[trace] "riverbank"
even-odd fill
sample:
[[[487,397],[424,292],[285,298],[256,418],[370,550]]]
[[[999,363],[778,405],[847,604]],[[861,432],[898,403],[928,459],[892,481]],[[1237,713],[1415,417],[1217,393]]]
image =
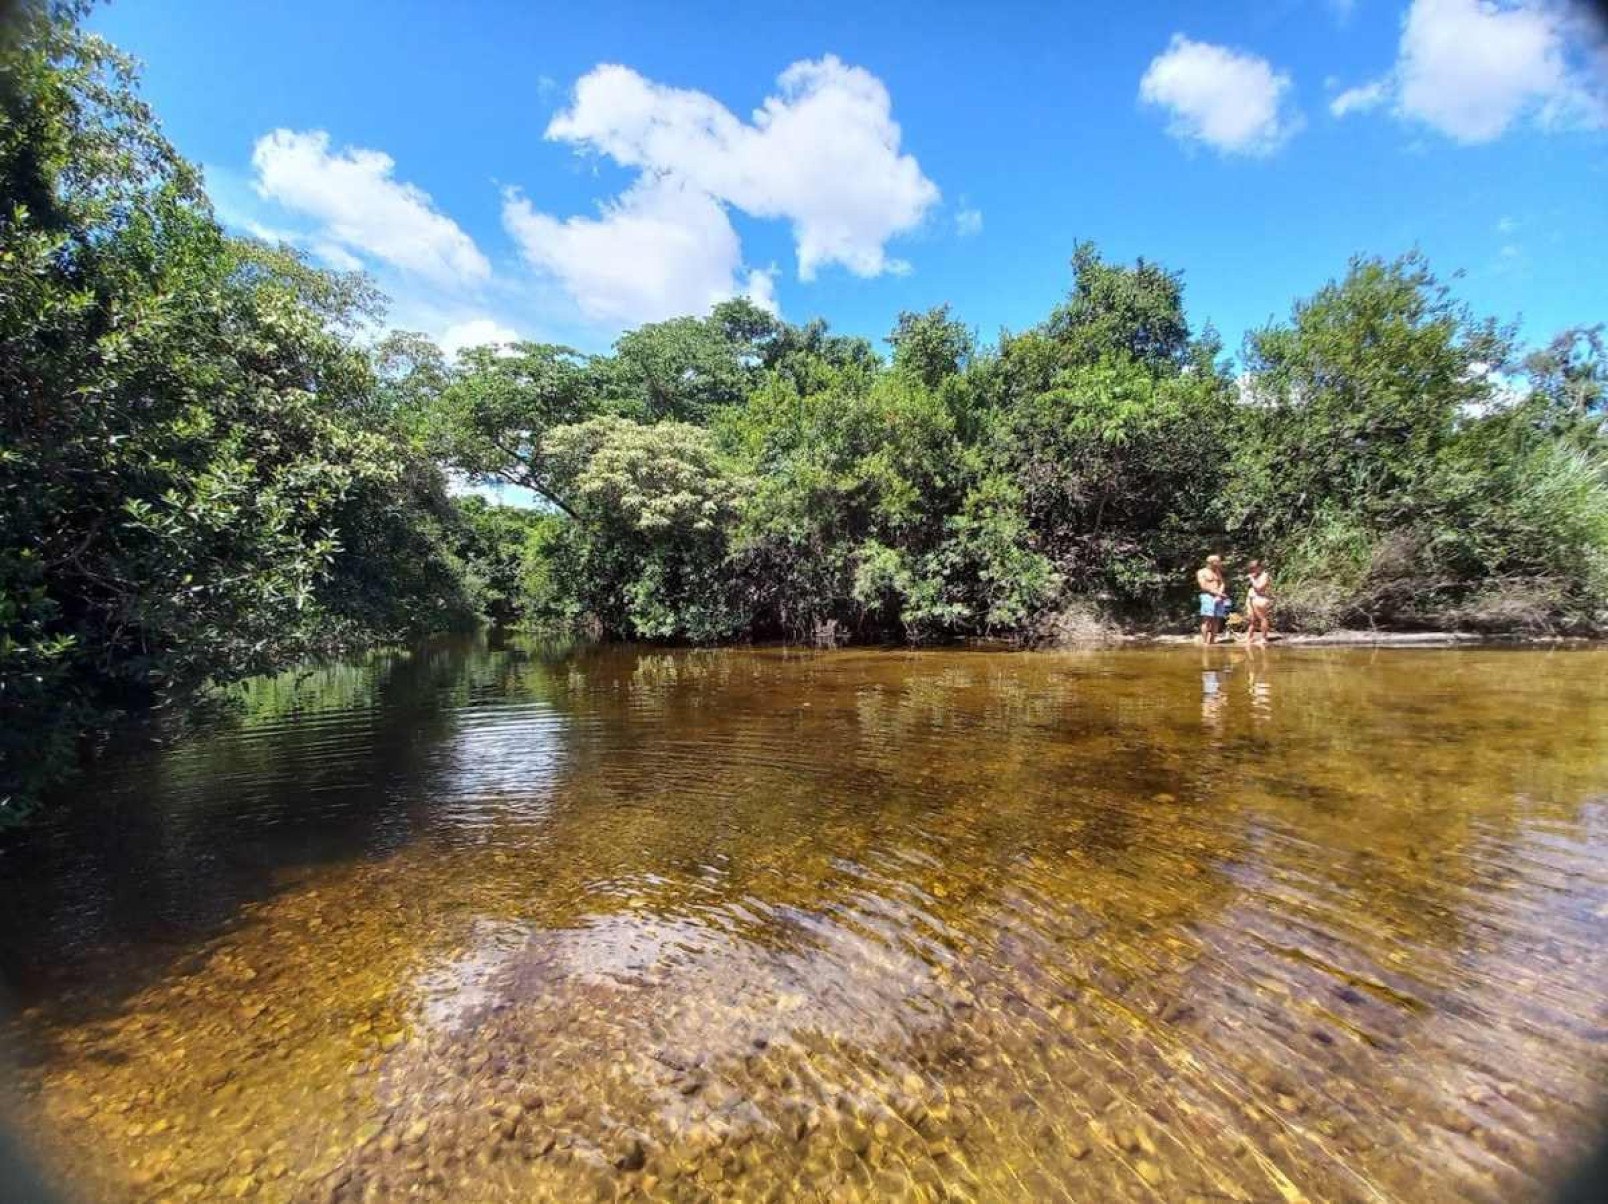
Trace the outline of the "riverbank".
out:
[[[1588,645],[1602,642],[1601,638],[1550,636],[1519,633],[1500,634],[1447,631],[1404,632],[1369,630],[1337,630],[1323,633],[1273,633],[1270,645],[1290,647],[1335,646],[1344,647],[1374,646],[1393,647]],[[1199,643],[1199,635],[1166,633],[1124,637],[1124,641],[1145,644],[1186,645]],[[1221,643],[1244,646],[1243,637],[1230,634]]]
[[[562,627],[521,627],[500,629],[507,633],[539,636],[597,644],[646,645],[670,649],[703,647],[733,649],[774,646],[823,650],[883,648],[912,646],[932,649],[972,647],[990,650],[1029,648],[1036,651],[1199,645],[1198,632],[1150,628],[1128,631],[1113,625],[1093,625],[1053,637],[1001,636],[911,644],[843,641],[813,644],[808,641],[758,640],[709,645],[673,642],[663,643],[611,639]],[[1269,640],[1273,647],[1583,647],[1608,645],[1608,632],[1591,635],[1549,635],[1523,631],[1483,632],[1428,630],[1337,629],[1323,632],[1274,632]],[[1220,637],[1220,646],[1244,646],[1243,632],[1229,632]]]

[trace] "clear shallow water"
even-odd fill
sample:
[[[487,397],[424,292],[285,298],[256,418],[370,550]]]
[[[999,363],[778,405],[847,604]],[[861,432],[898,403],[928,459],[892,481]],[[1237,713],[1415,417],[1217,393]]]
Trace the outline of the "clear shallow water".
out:
[[[75,1196],[103,1199],[587,1198],[1445,1200],[1538,1198],[1596,1133],[1608,1057],[1608,652],[1132,649],[1098,654],[693,652],[484,643],[434,647],[255,684],[240,722],[165,752],[112,762],[39,828],[0,848],[0,963],[11,991],[9,1122]]]

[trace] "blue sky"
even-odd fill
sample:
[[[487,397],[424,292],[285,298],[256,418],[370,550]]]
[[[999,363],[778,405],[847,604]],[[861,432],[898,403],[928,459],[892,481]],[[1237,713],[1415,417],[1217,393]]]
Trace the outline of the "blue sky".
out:
[[[457,344],[484,335],[554,340],[602,350],[621,329],[746,290],[797,321],[823,315],[837,329],[881,339],[899,311],[948,302],[985,336],[1039,321],[1066,290],[1073,241],[1089,237],[1113,258],[1145,257],[1184,271],[1191,319],[1216,323],[1230,344],[1343,270],[1349,255],[1422,249],[1478,312],[1519,319],[1528,340],[1608,316],[1608,58],[1579,17],[1536,0],[1278,0],[1240,5],[1129,3],[1116,10],[1064,4],[541,5],[507,2],[118,0],[94,16],[94,27],[144,62],[144,90],[182,153],[205,166],[218,211],[232,227],[293,240],[330,264],[367,268],[393,298],[392,322]]]

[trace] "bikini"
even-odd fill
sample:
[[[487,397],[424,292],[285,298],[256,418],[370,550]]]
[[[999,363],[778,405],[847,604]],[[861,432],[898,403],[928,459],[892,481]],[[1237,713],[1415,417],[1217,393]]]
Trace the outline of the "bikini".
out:
[[[1256,602],[1262,602],[1271,603],[1272,599],[1270,594],[1265,592],[1256,584],[1257,578],[1253,576],[1250,580],[1250,590],[1248,600],[1248,609],[1254,609]],[[1266,573],[1259,575],[1266,581]]]

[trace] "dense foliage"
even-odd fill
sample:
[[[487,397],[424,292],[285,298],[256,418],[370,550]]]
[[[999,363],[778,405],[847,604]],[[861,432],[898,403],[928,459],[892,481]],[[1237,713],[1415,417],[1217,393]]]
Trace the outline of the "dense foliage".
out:
[[[10,807],[71,760],[81,739],[104,730],[111,718],[183,696],[208,680],[237,678],[338,643],[429,629],[472,613],[442,527],[456,521],[440,472],[373,406],[376,374],[353,332],[374,301],[363,281],[314,271],[286,253],[227,237],[214,219],[193,170],[174,154],[133,92],[128,62],[70,20],[24,6],[9,27],[0,81],[7,115],[0,127],[0,796]]]
[[[1520,364],[1509,331],[1468,314],[1415,254],[1393,262],[1363,257],[1280,322],[1250,335],[1236,376],[1211,330],[1191,333],[1179,276],[1149,263],[1109,264],[1087,243],[1076,248],[1071,295],[1039,326],[984,346],[945,309],[899,316],[886,362],[865,342],[783,324],[738,300],[706,317],[647,326],[622,338],[615,356],[584,357],[551,345],[479,350],[410,378],[407,390],[441,460],[469,476],[524,484],[551,505],[551,519],[524,579],[541,585],[513,603],[530,618],[588,618],[608,634],[653,638],[930,639],[974,634],[1042,638],[1119,622],[1172,622],[1187,613],[1193,568],[1209,548],[1276,563],[1282,622],[1300,626],[1441,624],[1492,630],[1589,631],[1608,622],[1608,488],[1603,421],[1608,370],[1600,328],[1568,332]]]
[[[321,651],[473,622],[563,622],[621,637],[699,641],[772,636],[825,642],[997,635],[1044,640],[1094,623],[1175,623],[1187,616],[1192,568],[1209,549],[1272,560],[1283,623],[1448,624],[1492,629],[1599,630],[1608,622],[1608,366],[1601,327],[1568,332],[1522,360],[1508,330],[1469,315],[1417,257],[1364,260],[1249,340],[1236,370],[1209,329],[1191,329],[1179,275],[1149,262],[1114,264],[1079,244],[1068,297],[1038,326],[985,343],[945,308],[899,315],[884,356],[868,341],[780,321],[743,299],[624,334],[606,356],[535,343],[471,349],[450,360],[419,334],[370,339],[380,302],[363,279],[318,271],[288,251],[230,237],[136,95],[127,61],[79,28],[73,10],[23,6],[3,48],[0,188],[0,796],[13,811],[114,720]],[[523,510],[450,495],[449,482],[519,485],[538,503]]]

